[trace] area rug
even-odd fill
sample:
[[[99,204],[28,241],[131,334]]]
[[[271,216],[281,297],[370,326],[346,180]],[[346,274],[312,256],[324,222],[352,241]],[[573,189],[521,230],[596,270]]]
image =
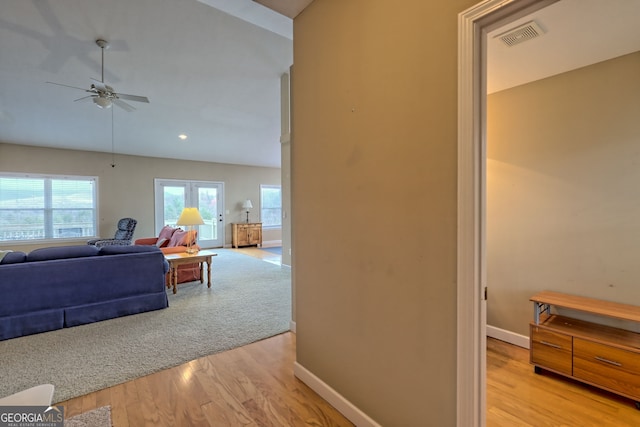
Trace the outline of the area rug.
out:
[[[111,410],[110,406],[105,406],[69,418],[64,421],[64,427],[112,427],[111,414]]]
[[[204,356],[237,347],[287,331],[291,317],[291,269],[229,250],[219,249],[212,261],[212,288],[198,282],[177,285],[179,290],[175,295],[168,291],[169,308],[35,335],[0,341],[0,379],[0,396],[9,395],[37,384],[50,383],[55,386],[54,402],[59,402],[114,385]]]

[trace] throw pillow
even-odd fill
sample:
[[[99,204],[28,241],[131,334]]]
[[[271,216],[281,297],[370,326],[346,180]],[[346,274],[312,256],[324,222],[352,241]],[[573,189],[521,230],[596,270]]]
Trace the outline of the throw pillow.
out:
[[[5,255],[1,256],[0,264],[4,265],[7,264],[21,263],[26,261],[26,253],[19,251],[5,251]],[[2,255],[1,252],[0,250],[0,255]]]
[[[164,238],[158,238],[158,239],[155,245],[157,247],[163,247],[164,244],[168,242],[168,239]]]
[[[163,239],[167,239],[167,240],[171,238],[173,234],[177,229],[167,225],[162,228],[159,234],[158,239],[158,240]]]
[[[183,242],[188,233],[187,232],[180,229],[178,229],[172,234],[171,238],[167,247],[174,247],[184,245],[186,245],[186,242]]]
[[[27,261],[29,262],[62,259],[85,257],[98,255],[100,248],[89,245],[74,245],[72,246],[48,247],[35,249],[27,255]]]
[[[0,262],[1,262],[5,255],[12,252],[12,250],[0,250]]]

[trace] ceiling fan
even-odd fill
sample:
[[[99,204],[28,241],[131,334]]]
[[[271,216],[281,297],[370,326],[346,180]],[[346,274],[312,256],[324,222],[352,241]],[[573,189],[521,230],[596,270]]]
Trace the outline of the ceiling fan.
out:
[[[79,101],[92,98],[94,104],[100,108],[108,109],[114,104],[128,112],[135,111],[134,107],[122,100],[125,100],[149,103],[148,97],[143,96],[118,93],[110,86],[104,83],[104,50],[109,47],[109,43],[102,39],[97,39],[96,44],[101,48],[102,54],[101,81],[91,78],[92,83],[89,89],[82,88],[54,82],[45,82],[52,84],[82,90],[90,94],[86,96],[79,98],[73,101]]]

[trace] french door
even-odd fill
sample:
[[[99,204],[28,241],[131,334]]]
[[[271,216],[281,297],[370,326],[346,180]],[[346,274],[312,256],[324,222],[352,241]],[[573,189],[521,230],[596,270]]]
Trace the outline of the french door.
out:
[[[224,187],[222,182],[193,181],[157,179],[154,181],[155,193],[155,227],[157,235],[163,226],[168,225],[174,226],[182,211],[186,207],[197,207],[204,221],[204,225],[195,226],[198,231],[198,243],[202,248],[224,247],[224,219],[223,215]]]

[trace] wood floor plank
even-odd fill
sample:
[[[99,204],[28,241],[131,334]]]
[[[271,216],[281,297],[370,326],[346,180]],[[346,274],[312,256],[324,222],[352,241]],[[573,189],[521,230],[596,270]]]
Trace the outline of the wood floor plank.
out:
[[[256,378],[255,385],[263,395],[268,396],[271,401],[278,402],[282,415],[286,420],[287,425],[319,425],[323,426],[346,425],[344,424],[336,424],[334,417],[344,423],[343,416],[323,400],[308,398],[316,393],[309,389],[299,380],[289,381],[284,380],[293,376],[293,359],[284,364],[277,363],[277,359],[270,358],[267,352],[268,346],[254,346],[250,345],[243,347],[242,352],[237,355],[238,362],[242,362],[239,366],[243,371],[248,372],[251,378]]]
[[[195,377],[200,381],[202,386],[210,400],[210,402],[202,406],[203,413],[207,419],[215,423],[209,425],[248,425],[252,424],[252,420],[248,413],[242,404],[230,390],[230,388],[221,377],[215,363],[208,358],[200,359],[203,369],[199,370],[194,373]]]
[[[129,425],[134,426],[140,426],[144,425],[144,418],[142,412],[142,406],[138,396],[137,381],[130,381],[123,384],[127,415]]]
[[[632,401],[562,376],[550,373],[535,374],[532,366],[529,362],[529,351],[489,337],[487,341],[487,427],[499,426],[575,426],[628,427],[640,425],[640,411],[636,410]]]
[[[172,369],[167,369],[145,377],[153,400],[158,412],[158,418],[164,425],[168,426],[177,425],[175,422],[175,415],[172,406],[173,406],[172,401],[174,397],[171,394],[172,386],[171,377],[176,371]],[[119,427],[114,423],[114,427]]]
[[[82,412],[86,412],[86,411],[96,407],[97,399],[97,394],[95,393],[91,393],[82,397],[81,402]]]
[[[111,409],[112,425],[120,427],[129,427],[130,425],[128,421],[127,406],[125,397],[124,384],[120,384],[110,388],[111,400]]]
[[[95,406],[95,408],[82,409],[85,411],[89,411],[88,410],[102,407],[107,406],[109,405],[111,400],[110,396],[110,392],[109,388],[107,388],[98,391],[94,393],[91,393],[96,395]]]
[[[64,412],[65,418],[69,418],[73,416],[77,415],[87,410],[83,408],[82,404],[84,396],[78,398],[65,402],[64,401],[61,405],[65,407]]]
[[[143,420],[141,426],[165,426],[164,421],[160,419],[160,412],[153,397],[153,394],[151,390],[146,376],[136,379],[135,382],[137,387],[140,404],[140,410]]]
[[[286,409],[281,407],[280,402],[276,399],[270,399],[261,392],[256,386],[256,382],[261,380],[250,373],[242,363],[241,355],[243,354],[244,349],[237,349],[227,352],[218,354],[211,358],[210,362],[215,366],[218,379],[222,385],[224,385],[227,393],[233,396],[233,399],[241,404],[247,416],[259,425],[270,426],[275,426],[286,425],[286,419],[282,418],[282,412]]]

